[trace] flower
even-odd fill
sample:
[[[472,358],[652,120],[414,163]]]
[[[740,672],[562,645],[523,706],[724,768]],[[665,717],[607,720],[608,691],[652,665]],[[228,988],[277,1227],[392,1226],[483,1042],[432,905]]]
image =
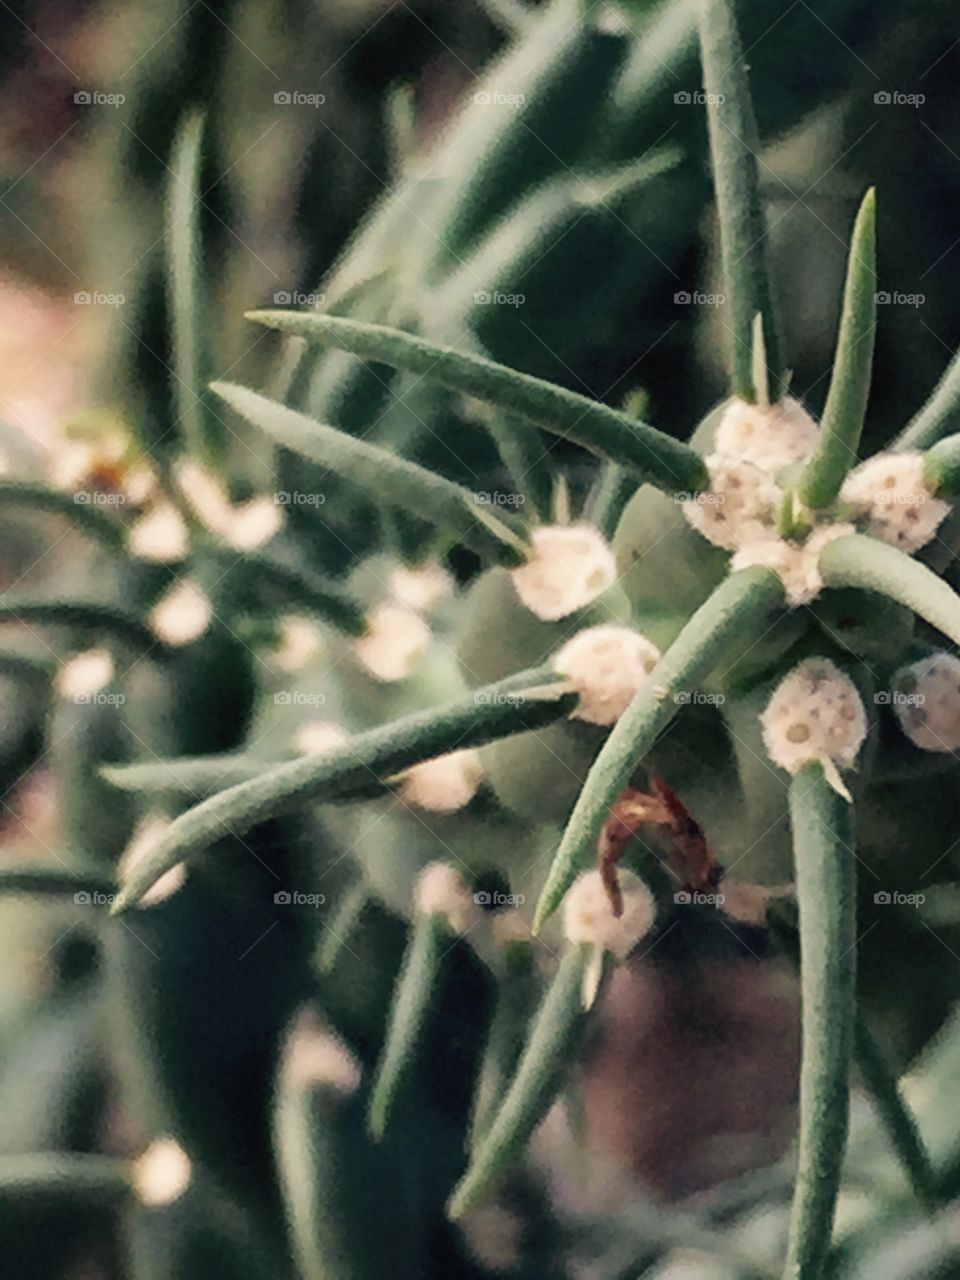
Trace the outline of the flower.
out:
[[[282,1070],[285,1083],[297,1088],[325,1086],[344,1096],[355,1094],[361,1083],[362,1073],[358,1061],[339,1037],[326,1028],[312,1010],[306,1008],[298,1016],[284,1046]]]
[[[389,604],[376,607],[367,618],[368,632],[354,643],[353,652],[359,663],[380,681],[392,682],[408,677],[428,647],[431,637],[430,627],[417,614],[404,607]]]
[[[464,935],[483,919],[483,912],[473,892],[457,869],[445,862],[433,862],[422,870],[414,887],[414,906],[417,913],[423,915],[438,915],[444,917],[452,930],[459,935]]]
[[[867,525],[865,532],[871,536],[908,552],[919,550],[935,536],[937,529],[950,510],[948,503],[933,496],[923,480],[923,455],[918,452],[881,453],[858,466],[848,475],[841,489],[840,499],[854,508]]]
[[[465,807],[474,797],[482,781],[483,771],[478,753],[470,748],[434,758],[412,767],[403,776],[400,795],[405,803],[429,811],[441,813],[453,813]]]
[[[539,618],[546,621],[556,621],[590,604],[615,581],[616,573],[615,559],[608,543],[597,529],[585,522],[572,525],[543,525],[532,530],[531,551],[526,562],[511,571],[512,580],[521,602]]]
[[[341,745],[350,737],[344,729],[332,722],[316,720],[301,725],[294,734],[293,743],[295,749],[298,753],[307,755],[323,753]]]
[[[807,459],[816,449],[821,429],[799,401],[788,395],[775,405],[763,406],[732,398],[725,408],[715,434],[714,445],[716,452],[750,463],[766,472],[774,472],[785,466]]]
[[[191,579],[185,578],[174,584],[154,606],[149,615],[149,624],[159,640],[171,647],[181,647],[198,639],[206,630],[213,615],[212,603],[197,583]]]
[[[656,905],[652,893],[644,881],[628,870],[618,871],[623,899],[623,914],[618,917],[614,915],[608,895],[599,871],[592,870],[581,875],[566,895],[563,908],[564,935],[571,944],[588,944],[613,954],[617,960],[623,961],[639,942],[653,927],[656,917]]]
[[[830,659],[812,658],[799,663],[777,686],[761,718],[764,745],[772,761],[792,775],[816,760],[849,767],[853,765],[867,733],[867,721],[863,703],[853,682]]]
[[[709,488],[686,499],[682,505],[683,515],[692,526],[713,544],[731,550],[757,538],[770,525],[781,497],[780,491],[770,476],[750,462],[715,453],[705,460],[710,479]]]
[[[58,695],[62,698],[75,701],[85,701],[102,689],[110,682],[114,674],[114,665],[112,657],[106,649],[92,649],[76,655],[60,668],[55,678],[55,688]]]
[[[816,527],[803,544],[782,539],[771,530],[742,546],[731,559],[731,567],[733,571],[758,565],[769,568],[779,575],[783,583],[788,603],[793,606],[809,603],[819,595],[824,586],[819,567],[820,555],[826,545],[837,538],[855,533],[855,526],[848,524],[830,524]]]
[[[894,702],[894,710],[901,728],[907,737],[922,750],[945,753],[953,752],[960,748],[960,659],[945,652],[938,652],[907,666],[893,678],[898,695]]]
[[[175,475],[179,485],[196,516],[211,532],[215,533],[231,546],[239,550],[253,550],[270,540],[283,527],[284,509],[273,498],[265,496],[254,498],[240,505],[232,504],[219,481],[213,474],[190,459],[182,459],[175,465]]]
[[[392,571],[389,578],[389,585],[392,596],[397,603],[417,612],[427,611],[453,594],[454,582],[450,573],[440,563],[432,562],[415,567],[399,566]]]
[[[150,1207],[163,1207],[172,1203],[182,1195],[190,1184],[192,1173],[191,1160],[175,1139],[169,1137],[155,1140],[132,1165],[131,1178],[134,1190],[143,1205]]]
[[[278,643],[269,656],[270,665],[277,670],[289,674],[300,671],[320,649],[322,645],[322,635],[314,620],[303,616],[290,615],[280,619]]]
[[[147,561],[166,564],[179,562],[185,558],[189,549],[188,531],[180,512],[167,500],[159,500],[131,526],[128,535],[128,546],[132,554]]]
[[[638,630],[620,624],[605,624],[582,630],[558,650],[551,663],[554,670],[568,677],[575,686],[580,700],[572,716],[593,724],[609,726],[617,720],[643,686],[660,657],[660,650]]]

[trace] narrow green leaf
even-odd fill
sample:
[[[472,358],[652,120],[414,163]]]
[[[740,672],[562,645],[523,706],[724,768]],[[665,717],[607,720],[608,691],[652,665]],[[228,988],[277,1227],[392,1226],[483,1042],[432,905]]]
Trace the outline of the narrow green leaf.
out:
[[[557,688],[566,688],[551,670],[541,669],[525,672],[441,706],[418,712],[359,735],[331,751],[282,764],[214,795],[180,816],[153,850],[130,874],[113,909],[115,913],[132,907],[166,871],[227,835],[242,836],[257,824],[311,801],[319,801],[394,775],[426,759],[539,727],[568,715],[576,703],[576,694],[549,692],[538,698],[516,692],[524,688],[553,681]]]
[[[733,342],[731,378],[734,394],[753,404],[758,394],[753,371],[753,328],[756,315],[762,316],[763,334],[772,399],[780,399],[782,378],[775,307],[767,261],[768,242],[759,189],[758,165],[759,143],[750,94],[748,71],[735,16],[733,0],[703,0],[700,12],[700,42],[710,144],[719,225],[724,285],[731,295]]]
[[[907,607],[956,643],[960,645],[960,599],[950,586],[925,565],[892,546],[860,534],[856,534],[837,539],[826,547],[820,557],[819,568],[825,585],[829,587],[856,587],[877,592]]]
[[[473,1150],[468,1168],[448,1201],[447,1214],[452,1219],[458,1219],[483,1202],[521,1155],[530,1137],[564,1082],[566,1072],[573,1062],[586,1019],[582,996],[584,975],[592,957],[592,947],[582,945],[570,949],[562,958],[533,1023],[515,1074],[492,1123]]]
[[[692,448],[614,409],[546,381],[516,371],[479,356],[461,353],[389,327],[315,313],[262,311],[247,313],[250,320],[302,337],[314,343],[342,348],[356,355],[428,377],[453,390],[489,402],[505,412],[534,423],[609,459],[640,471],[652,483],[666,491],[695,492],[707,486],[708,478],[702,458]]]
[[[120,765],[105,766],[99,771],[105,780],[121,791],[158,796],[199,799],[260,775],[267,768],[276,767],[279,761],[272,762],[248,753],[174,758]]]
[[[819,762],[806,767],[791,779],[790,799],[801,954],[802,1048],[798,1160],[784,1280],[819,1280],[831,1240],[836,1199],[839,1189],[848,1128],[849,1075],[854,1036],[856,959],[856,864],[850,805],[832,788]]]
[[[100,872],[80,869],[72,870],[67,863],[50,863],[7,859],[0,862],[0,894],[30,894],[56,897],[80,894],[86,895],[88,900],[96,894],[105,899],[115,894],[116,886],[112,878]]]
[[[898,452],[929,448],[953,431],[960,416],[960,350],[951,360],[941,379],[927,401],[890,446]]]
[[[494,549],[514,551],[526,527],[511,516],[492,517],[469,490],[385,449],[321,423],[264,396],[235,384],[215,383],[212,389],[233,409],[286,448],[324,466],[365,491],[373,499],[385,505],[394,506],[432,524],[487,556]],[[495,538],[490,536],[491,530],[500,530]]]
[[[336,583],[325,581],[316,574],[283,562],[276,556],[266,551],[246,552],[238,565],[235,551],[218,555],[229,570],[249,574],[265,601],[282,603],[283,606],[296,606],[316,615],[345,634],[360,637],[367,629],[366,615],[359,602],[347,591]]]
[[[206,384],[210,375],[209,360],[203,341],[204,325],[203,259],[200,221],[203,207],[201,175],[204,121],[200,113],[191,113],[183,121],[174,144],[167,195],[165,236],[166,241],[168,303],[172,328],[172,389],[177,425],[182,429],[188,451],[207,462],[215,462],[220,452],[219,426],[206,403]]]
[[[687,693],[714,670],[734,663],[765,629],[765,618],[784,601],[783,588],[779,578],[767,569],[751,568],[726,577],[702,606],[692,616],[613,729],[589,772],[567,825],[536,909],[533,931],[537,932],[560,904],[571,884],[592,858],[597,836],[613,805],[631,775],[678,712],[677,694]]]
[[[0,598],[0,622],[11,621],[29,624],[59,626],[106,634],[148,649],[161,649],[163,645],[140,618],[116,606],[95,601],[40,600],[2,594]]]
[[[132,1197],[133,1193],[127,1166],[118,1160],[98,1155],[69,1152],[44,1152],[0,1156],[0,1203],[9,1210],[61,1206],[89,1209],[97,1205],[121,1205]]]
[[[362,875],[346,891],[337,903],[330,921],[327,925],[316,956],[316,971],[323,977],[332,973],[343,952],[349,948],[350,938],[372,894]]]
[[[429,1009],[436,1000],[440,983],[443,957],[455,944],[456,938],[445,919],[437,915],[418,915],[415,919],[399,977],[396,984],[383,1048],[376,1072],[368,1109],[368,1131],[375,1141],[381,1140],[410,1075],[419,1051]]]
[[[485,424],[509,473],[516,494],[530,503],[528,517],[549,520],[550,504],[553,485],[552,470],[548,453],[537,431],[530,429],[529,425],[494,409],[485,417]]]
[[[930,449],[925,455],[923,473],[924,481],[932,493],[941,498],[950,499],[960,495],[960,434],[954,434],[946,437]]]
[[[822,419],[820,441],[802,476],[799,490],[801,499],[808,507],[816,509],[830,505],[836,498],[847,473],[856,460],[870,390],[876,322],[876,192],[871,187],[861,204],[853,229],[833,372]]]
[[[897,1079],[890,1070],[862,1012],[858,1011],[855,1027],[855,1056],[862,1080],[871,1097],[897,1156],[903,1166],[918,1200],[927,1210],[934,1211],[938,1203],[935,1176],[914,1116],[901,1095]]]
[[[596,482],[588,497],[584,512],[585,516],[608,540],[612,540],[624,510],[638,487],[637,477],[624,468],[608,461],[604,463]]]
[[[3,478],[0,482],[0,506],[20,505],[65,517],[82,531],[114,550],[122,550],[124,546],[124,530],[121,524],[106,513],[101,506],[78,500],[82,495],[57,489],[39,482]]]

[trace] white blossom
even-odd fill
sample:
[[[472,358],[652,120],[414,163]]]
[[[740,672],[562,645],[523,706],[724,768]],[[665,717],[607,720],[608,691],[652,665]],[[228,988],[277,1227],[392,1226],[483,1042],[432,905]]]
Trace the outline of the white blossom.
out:
[[[829,659],[813,658],[802,662],[786,675],[775,690],[761,718],[764,745],[772,761],[792,775],[816,760],[846,767],[853,765],[866,736],[867,722],[864,706],[855,684]]]
[[[179,511],[168,501],[160,500],[131,526],[128,536],[128,545],[132,554],[147,561],[166,564],[182,561],[189,551],[189,539],[186,525]]]
[[[623,912],[620,917],[614,916],[608,895],[599,872],[593,869],[582,874],[567,893],[563,906],[564,937],[572,944],[588,944],[611,953],[619,960],[624,960],[642,938],[650,932],[656,920],[656,904],[652,893],[644,881],[628,870],[619,870],[620,886],[623,898]]]
[[[179,647],[191,643],[204,634],[213,616],[212,604],[202,588],[192,579],[186,578],[174,584],[154,606],[149,615],[149,624],[159,640],[172,647]]]
[[[692,526],[713,544],[731,550],[757,538],[772,522],[782,495],[771,477],[752,463],[716,453],[705,459],[710,479],[708,488],[686,499],[682,505],[683,515]]]
[[[923,479],[923,455],[918,452],[879,454],[860,465],[848,475],[841,489],[840,500],[853,507],[864,522],[864,531],[871,536],[907,552],[917,551],[931,541],[950,508],[948,503],[932,495]]]
[[[367,632],[353,644],[353,654],[363,667],[381,681],[392,682],[407,678],[428,647],[431,637],[430,627],[419,615],[404,607],[386,604],[376,607],[367,618]]]
[[[821,429],[799,401],[788,396],[775,405],[763,406],[735,399],[729,402],[722,415],[715,434],[714,445],[716,452],[749,462],[767,472],[774,472],[785,466],[807,459],[816,450]]]
[[[428,760],[412,767],[403,775],[400,796],[405,803],[424,810],[450,814],[463,808],[475,797],[483,778],[483,771],[478,753],[471,749],[464,749]]]
[[[439,915],[445,918],[454,932],[463,936],[483,919],[483,911],[475,894],[458,870],[449,863],[435,862],[425,867],[418,878],[414,888],[414,906],[417,913],[423,915]]]
[[[135,1192],[142,1204],[148,1207],[163,1207],[172,1203],[185,1192],[190,1183],[192,1175],[191,1161],[186,1153],[172,1137],[155,1140],[132,1165],[131,1178]]]
[[[597,529],[585,522],[571,525],[541,525],[531,532],[531,553],[526,562],[510,572],[518,596],[523,604],[540,619],[550,621],[561,619],[590,604],[614,582],[616,575],[615,559],[608,543]]]
[[[62,699],[77,701],[85,701],[105,687],[114,676],[114,664],[110,653],[104,649],[91,649],[76,655],[60,668],[55,678],[55,690]]]
[[[783,583],[788,603],[793,606],[808,604],[820,594],[824,586],[819,567],[820,555],[826,545],[838,538],[855,533],[855,526],[848,524],[830,524],[816,527],[803,543],[785,540],[771,530],[742,546],[731,559],[731,570],[735,571],[759,565],[770,569],[777,573]]]
[[[903,732],[917,747],[930,752],[954,752],[960,748],[960,659],[945,652],[938,652],[911,664],[896,674],[893,683],[898,692],[894,702],[894,710]]]
[[[639,631],[620,624],[602,624],[579,632],[556,652],[551,663],[554,670],[568,677],[580,696],[573,717],[598,725],[609,726],[617,720],[646,682],[661,655],[659,649]]]

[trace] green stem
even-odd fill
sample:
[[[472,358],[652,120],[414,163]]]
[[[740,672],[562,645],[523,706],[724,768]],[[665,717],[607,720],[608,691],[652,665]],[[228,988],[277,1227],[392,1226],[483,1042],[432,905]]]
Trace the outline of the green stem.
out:
[[[371,896],[370,889],[361,875],[344,893],[338,902],[316,953],[316,970],[322,976],[329,976],[333,971],[342,953],[349,948],[349,941]]]
[[[64,517],[72,522],[81,530],[113,550],[123,550],[125,543],[124,527],[119,522],[108,516],[99,505],[78,501],[78,494],[57,489],[38,482],[10,479],[0,480],[0,506],[21,505]]]
[[[935,1212],[938,1206],[935,1176],[914,1116],[903,1099],[896,1078],[890,1070],[862,1012],[858,1012],[855,1027],[855,1055],[863,1083],[870,1094],[896,1154],[907,1174],[918,1201],[930,1212]]]
[[[833,372],[824,410],[820,439],[816,450],[805,469],[800,484],[800,497],[807,506],[815,509],[829,506],[837,497],[847,472],[856,461],[870,391],[876,322],[876,193],[871,187],[861,204],[853,229]]]
[[[893,443],[892,448],[899,452],[930,448],[952,431],[960,414],[960,350],[951,360],[940,381],[927,401]]]
[[[960,597],[928,567],[896,548],[864,535],[856,534],[837,539],[826,547],[820,557],[819,568],[826,587],[855,587],[880,593],[910,609],[956,643],[960,645]]]
[[[2,595],[0,599],[0,622],[12,621],[30,624],[59,626],[112,634],[123,640],[131,641],[140,648],[157,650],[164,647],[142,620],[118,607],[95,601],[40,600]]]
[[[165,872],[182,861],[201,852],[225,835],[241,836],[260,823],[311,801],[319,801],[394,775],[422,761],[456,750],[475,746],[551,723],[568,715],[576,704],[576,694],[554,692],[565,687],[563,681],[546,668],[524,672],[441,706],[418,712],[371,730],[330,751],[266,769],[257,776],[211,796],[176,819],[152,851],[130,874],[113,909],[116,914],[133,906]],[[539,685],[543,687],[537,696],[529,691]]]
[[[484,358],[437,345],[396,329],[322,314],[266,311],[248,313],[248,319],[304,338],[313,343],[343,348],[358,356],[429,377],[441,385],[488,402],[507,413],[525,419],[613,461],[639,470],[650,482],[668,492],[697,492],[709,483],[704,462],[694,450],[659,431],[601,403]]]
[[[763,630],[766,617],[784,601],[781,579],[765,568],[750,568],[726,577],[702,606],[691,617],[610,734],[587,777],[565,831],[535,912],[534,931],[538,931],[560,904],[570,885],[591,858],[597,836],[617,797],[639,764],[680,709],[676,695],[686,693],[724,662],[732,664]]]
[[[946,437],[930,449],[924,457],[923,475],[924,483],[935,496],[948,499],[957,497],[960,493],[960,432]]]
[[[831,787],[819,762],[806,767],[790,781],[790,805],[801,952],[802,1047],[798,1163],[783,1280],[819,1280],[830,1244],[848,1129],[849,1074],[854,1039],[856,959],[856,865],[850,806]]]
[[[767,262],[767,236],[760,196],[758,169],[759,142],[750,94],[748,73],[732,0],[701,0],[700,39],[704,86],[707,96],[707,118],[717,206],[724,280],[728,283],[732,297],[733,346],[731,379],[734,395],[754,404],[758,396],[753,370],[754,318],[762,316],[763,340],[773,400],[779,399],[782,378],[774,300]]]
[[[73,1206],[88,1210],[98,1204],[121,1206],[133,1196],[127,1165],[117,1160],[98,1155],[69,1152],[45,1152],[2,1156],[0,1160],[0,1205],[22,1212],[25,1207],[50,1209],[55,1206]]]
[[[112,878],[98,871],[72,870],[68,865],[43,863],[20,860],[8,860],[0,863],[0,894],[35,894],[39,896],[67,896],[84,893],[88,899],[97,893],[105,898],[113,895],[117,887]]]

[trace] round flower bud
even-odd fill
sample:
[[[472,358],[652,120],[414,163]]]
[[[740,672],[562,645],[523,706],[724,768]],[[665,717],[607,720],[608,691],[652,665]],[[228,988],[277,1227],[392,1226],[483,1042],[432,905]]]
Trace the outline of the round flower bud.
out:
[[[106,649],[92,649],[76,655],[60,668],[55,678],[54,684],[57,694],[63,699],[75,701],[86,701],[105,687],[114,676],[114,665],[112,657]]]
[[[886,453],[880,454],[863,463],[848,475],[841,490],[840,499],[855,508],[865,522],[865,533],[909,553],[920,549],[934,537],[937,529],[950,510],[950,504],[933,496],[923,481],[923,455],[917,452],[900,454]]]
[[[398,605],[382,605],[372,611],[367,620],[368,632],[354,643],[353,652],[358,661],[376,678],[384,682],[394,682],[405,678],[410,674],[428,646],[431,636],[430,627],[416,613]]]
[[[417,612],[428,611],[438,604],[452,596],[454,592],[454,581],[451,575],[441,564],[433,562],[414,567],[399,566],[390,573],[389,586],[394,599],[400,604]]]
[[[819,568],[819,558],[824,547],[834,539],[854,533],[855,527],[849,524],[833,524],[817,527],[802,544],[779,538],[772,530],[741,547],[731,559],[731,570],[735,571],[754,566],[764,566],[776,572],[783,583],[788,603],[793,606],[809,603],[817,597],[824,587]]]
[[[300,671],[322,648],[323,638],[320,629],[312,619],[300,616],[290,615],[280,620],[278,641],[276,647],[269,655],[270,665],[279,671],[290,674]]]
[[[345,730],[338,725],[329,721],[313,720],[300,725],[293,736],[293,748],[300,754],[309,755],[322,753],[344,744],[349,736]]]
[[[467,749],[454,752],[426,761],[411,768],[403,776],[400,796],[405,803],[428,811],[449,814],[464,808],[474,797],[482,781],[483,771],[477,751]]]
[[[414,888],[414,908],[417,913],[423,915],[440,915],[445,917],[451,929],[462,937],[483,919],[483,911],[473,891],[456,868],[448,863],[435,862],[428,865],[420,874]]]
[[[724,410],[715,434],[714,447],[717,452],[749,462],[767,472],[774,472],[785,466],[807,459],[815,451],[821,429],[799,401],[788,396],[775,405],[763,406],[732,399]]]
[[[521,602],[540,619],[548,621],[559,620],[590,604],[614,582],[616,575],[615,561],[611,548],[598,530],[585,522],[568,526],[540,526],[532,531],[530,555],[526,562],[510,573]]]
[[[159,501],[130,528],[127,545],[134,556],[152,562],[166,564],[182,561],[189,551],[189,540],[186,525],[179,511],[168,501]]]
[[[181,647],[198,639],[206,630],[213,615],[211,602],[197,583],[190,579],[182,579],[171,587],[156,604],[149,615],[149,624],[159,640],[172,647]]]
[[[923,750],[944,753],[953,752],[960,748],[960,659],[946,652],[938,652],[918,661],[898,672],[894,679],[898,695],[893,706],[901,729],[914,744]]]
[[[623,899],[623,914],[619,917],[614,916],[608,895],[599,872],[593,870],[580,875],[564,898],[563,913],[564,936],[571,944],[588,944],[612,953],[617,960],[624,960],[642,938],[650,932],[656,920],[656,906],[654,898],[646,883],[627,869],[618,872]]]
[[[770,476],[751,463],[716,453],[705,459],[710,478],[709,488],[685,500],[682,506],[683,513],[688,522],[712,544],[731,550],[757,538],[763,530],[770,527],[782,495]]]
[[[142,1204],[148,1207],[163,1207],[172,1203],[185,1192],[191,1181],[192,1165],[188,1155],[173,1138],[163,1138],[153,1142],[147,1149],[132,1165],[131,1178],[135,1192]]]
[[[326,1087],[343,1096],[351,1096],[360,1087],[362,1075],[358,1061],[339,1037],[326,1028],[311,1009],[305,1009],[297,1018],[285,1044],[281,1067],[284,1083],[299,1088]]]
[[[269,497],[259,497],[233,508],[228,522],[222,531],[222,535],[229,545],[238,550],[253,550],[269,541],[280,531],[284,522],[284,507]]]
[[[559,649],[552,659],[553,669],[569,678],[576,688],[580,699],[572,717],[594,724],[608,726],[617,720],[646,681],[661,655],[659,649],[641,633],[627,626],[616,624],[604,624],[581,631]]]
[[[826,761],[849,767],[853,764],[866,736],[867,721],[863,703],[853,682],[832,661],[813,657],[798,664],[777,686],[761,718],[764,745],[772,761],[792,775],[814,761]]]

